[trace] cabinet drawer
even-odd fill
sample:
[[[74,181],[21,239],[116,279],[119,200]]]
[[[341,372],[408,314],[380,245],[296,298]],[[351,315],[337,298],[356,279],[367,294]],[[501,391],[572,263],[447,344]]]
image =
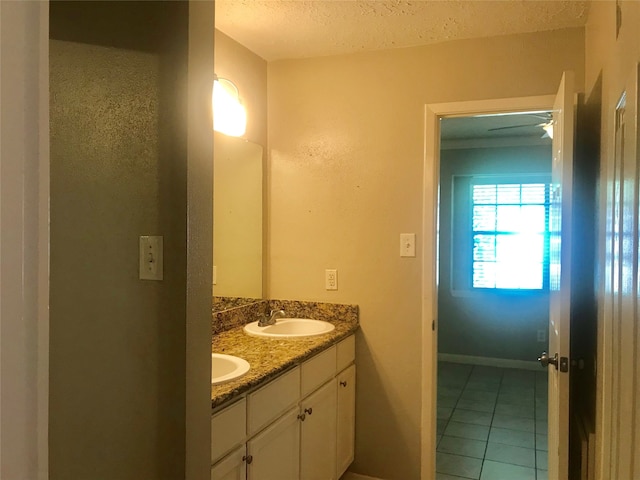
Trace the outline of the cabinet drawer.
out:
[[[334,345],[321,353],[308,360],[302,364],[301,397],[305,396],[333,377],[336,372],[336,346]]]
[[[337,371],[340,372],[348,366],[355,361],[355,337],[356,336],[352,335],[337,344]]]
[[[256,391],[248,395],[248,407],[247,411],[248,425],[248,429],[247,434],[252,435],[272,421],[283,412],[298,401],[300,392],[300,367],[297,367],[292,370],[282,375]]]
[[[224,454],[245,440],[246,432],[246,400],[243,398],[232,405],[213,415],[211,421],[211,459],[213,463]]]

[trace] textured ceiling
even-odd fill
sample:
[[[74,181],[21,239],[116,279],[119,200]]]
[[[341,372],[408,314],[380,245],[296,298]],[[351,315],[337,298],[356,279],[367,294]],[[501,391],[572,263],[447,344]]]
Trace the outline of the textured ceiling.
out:
[[[458,39],[465,39],[584,26],[588,11],[588,1],[568,0],[372,0],[216,0],[216,27],[268,61],[281,59],[300,58],[423,45]]]

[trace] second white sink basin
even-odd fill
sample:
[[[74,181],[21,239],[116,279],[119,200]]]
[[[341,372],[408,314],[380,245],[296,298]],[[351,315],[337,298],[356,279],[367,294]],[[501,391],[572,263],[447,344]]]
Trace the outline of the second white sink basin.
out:
[[[211,383],[215,385],[225,383],[240,377],[248,372],[250,368],[249,363],[244,359],[230,355],[212,353]]]
[[[245,325],[244,330],[248,335],[258,337],[283,338],[296,338],[320,335],[333,331],[335,326],[328,322],[319,320],[299,318],[282,318],[277,320],[275,324],[263,327],[258,326],[258,322],[253,322]]]

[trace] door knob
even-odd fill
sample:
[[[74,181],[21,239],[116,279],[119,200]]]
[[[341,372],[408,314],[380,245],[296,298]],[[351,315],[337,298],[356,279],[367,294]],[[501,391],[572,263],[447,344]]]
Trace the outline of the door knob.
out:
[[[553,358],[550,358],[547,353],[548,352],[542,352],[541,356],[538,359],[542,367],[546,368],[549,364],[551,364],[555,366],[556,370],[558,369],[558,354],[556,353]]]

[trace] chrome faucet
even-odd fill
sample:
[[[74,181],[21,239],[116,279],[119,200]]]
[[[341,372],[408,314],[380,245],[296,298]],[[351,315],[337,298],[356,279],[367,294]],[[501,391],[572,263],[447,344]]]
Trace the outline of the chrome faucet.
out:
[[[260,319],[257,326],[263,327],[275,324],[278,318],[286,318],[286,313],[282,310],[271,310],[269,314],[260,315]]]

